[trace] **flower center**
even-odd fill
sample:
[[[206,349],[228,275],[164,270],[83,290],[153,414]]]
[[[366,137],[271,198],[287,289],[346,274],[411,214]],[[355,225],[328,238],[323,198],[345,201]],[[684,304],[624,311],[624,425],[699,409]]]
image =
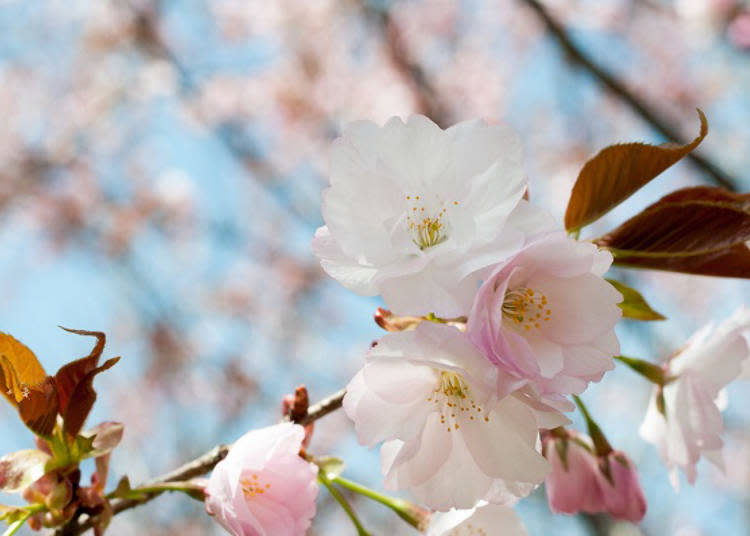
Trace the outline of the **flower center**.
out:
[[[442,202],[437,210],[426,210],[423,202],[420,196],[415,196],[407,195],[406,198],[410,205],[407,215],[407,220],[409,231],[412,237],[412,241],[422,250],[426,249],[439,244],[447,239],[446,229],[443,221],[443,217],[447,210]],[[458,201],[453,201],[453,205],[458,205]]]
[[[470,522],[465,525],[460,526],[451,530],[451,531],[447,533],[447,536],[487,536],[488,533],[485,531],[483,527],[474,525],[474,524]]]
[[[261,483],[257,474],[253,474],[251,478],[245,478],[240,481],[244,497],[249,500],[257,496],[265,493],[265,491],[271,487],[271,483]]]
[[[448,532],[447,536],[487,536],[487,532],[482,527],[473,525],[472,523],[466,523],[468,524],[453,529],[449,532]]]
[[[540,322],[545,321],[549,321],[552,313],[549,307],[546,295],[539,293],[535,293],[534,289],[523,287],[519,287],[514,289],[508,290],[505,294],[501,308],[503,316],[513,322],[517,327],[522,328],[526,331],[540,328]]]
[[[439,410],[441,424],[446,426],[447,431],[458,430],[460,426],[458,421],[459,417],[467,417],[471,422],[482,415],[483,408],[473,400],[470,388],[464,377],[460,373],[452,371],[441,371],[435,388],[427,399],[428,402],[434,402]],[[485,422],[490,421],[486,411],[483,418]]]

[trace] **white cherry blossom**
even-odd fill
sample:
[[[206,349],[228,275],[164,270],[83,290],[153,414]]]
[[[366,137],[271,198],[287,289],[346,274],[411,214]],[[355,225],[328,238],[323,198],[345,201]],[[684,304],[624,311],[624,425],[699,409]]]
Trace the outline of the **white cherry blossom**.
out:
[[[345,412],[353,420],[360,443],[371,446],[385,440],[381,450],[381,467],[385,477],[385,487],[390,490],[409,489],[418,501],[434,509],[471,508],[480,500],[503,505],[529,493],[547,474],[548,464],[538,451],[538,418],[535,408],[530,407],[521,395],[510,395],[498,400],[496,393],[497,369],[480,352],[462,332],[451,326],[424,322],[413,331],[385,335],[370,352],[365,365],[348,385],[344,403]],[[548,412],[545,417],[549,425],[558,425],[566,421],[560,416],[553,420]]]
[[[722,442],[723,423],[721,412],[725,403],[724,387],[738,377],[750,354],[748,339],[750,332],[750,310],[744,307],[736,311],[734,315],[719,325],[708,324],[693,335],[684,348],[667,363],[667,373],[675,379],[664,386],[660,395],[658,387],[654,392],[639,432],[643,438],[656,446],[663,461],[670,470],[670,477],[674,488],[678,487],[678,468],[684,472],[689,483],[693,484],[697,476],[696,465],[702,454],[716,466],[723,469]],[[659,411],[662,405],[664,412]]]
[[[482,501],[475,508],[460,510],[451,510],[447,512],[437,512],[432,515],[425,536],[494,536],[498,535],[507,536],[527,536],[527,532],[521,520],[514,510],[508,506],[489,504]]]
[[[368,121],[355,122],[348,127],[332,147],[329,188],[324,192],[322,212],[326,225],[317,230],[313,243],[313,249],[325,271],[346,287],[362,295],[382,295],[389,308],[399,314],[426,314],[432,312],[444,317],[466,315],[485,268],[505,259],[523,245],[527,232],[538,233],[550,225],[549,218],[522,199],[526,186],[520,140],[508,127],[475,121],[462,122],[444,131],[424,116],[414,115],[405,122],[394,117],[382,127]]]

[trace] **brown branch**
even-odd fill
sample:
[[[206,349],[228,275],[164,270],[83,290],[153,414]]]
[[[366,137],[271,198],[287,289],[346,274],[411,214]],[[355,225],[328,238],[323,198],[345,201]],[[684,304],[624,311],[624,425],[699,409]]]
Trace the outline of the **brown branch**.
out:
[[[532,10],[545,25],[547,30],[556,40],[571,60],[587,71],[603,86],[627,105],[655,130],[670,140],[685,144],[684,138],[670,120],[664,117],[653,107],[630,91],[623,82],[589,57],[580,47],[575,44],[561,23],[555,19],[545,7],[537,0],[520,0]],[[688,156],[691,162],[699,169],[713,182],[730,190],[736,191],[739,181],[705,156],[692,152]]]
[[[230,445],[217,445],[209,451],[198,457],[169,472],[144,482],[134,489],[150,487],[168,482],[182,482],[205,474],[212,470],[218,463],[226,457],[231,447]],[[341,408],[345,390],[342,389],[311,406],[305,416],[298,420],[298,424],[305,425],[313,422]],[[94,520],[90,518],[82,519],[75,517],[69,522],[55,531],[55,536],[77,536],[92,528]],[[141,497],[132,499],[115,499],[111,501],[113,516],[146,503],[159,496],[162,492],[145,494]]]
[[[431,118],[435,123],[444,128],[451,124],[451,115],[447,105],[443,102],[424,69],[420,64],[412,59],[402,35],[401,31],[388,10],[373,7],[370,2],[364,1],[359,4],[363,14],[381,34],[385,48],[392,66],[410,87],[417,102],[417,108],[419,112]]]

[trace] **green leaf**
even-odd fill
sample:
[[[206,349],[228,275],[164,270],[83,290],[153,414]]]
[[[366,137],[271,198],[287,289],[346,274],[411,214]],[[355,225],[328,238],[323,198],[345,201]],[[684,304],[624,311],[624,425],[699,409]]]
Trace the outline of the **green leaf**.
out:
[[[118,483],[116,488],[108,497],[114,498],[139,500],[147,496],[147,494],[133,490],[127,476],[123,476]]]
[[[6,455],[0,458],[0,491],[8,493],[13,493],[22,491],[45,474],[47,462],[51,459],[49,455],[39,450],[33,449],[14,452]]]
[[[691,143],[684,145],[667,144],[656,146],[640,143],[632,143],[615,145],[605,148],[584,165],[573,187],[565,216],[565,228],[572,232],[596,220],[625,200],[642,187],[688,154],[700,144],[708,132],[707,121],[702,111],[698,110],[701,125],[699,135]]]
[[[616,280],[610,279],[606,279],[612,286],[623,295],[623,301],[618,304],[622,311],[623,317],[638,320],[645,321],[666,320],[664,316],[653,310],[640,293],[634,289]]]
[[[327,480],[334,480],[342,474],[345,468],[345,462],[339,458],[327,456],[315,458],[315,462],[319,469],[325,473]]]

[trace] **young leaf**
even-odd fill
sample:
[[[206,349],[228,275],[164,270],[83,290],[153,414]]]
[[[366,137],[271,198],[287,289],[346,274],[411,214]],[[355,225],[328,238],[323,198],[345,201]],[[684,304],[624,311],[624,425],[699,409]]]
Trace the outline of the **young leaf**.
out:
[[[615,145],[605,148],[584,165],[573,187],[565,216],[565,226],[567,230],[574,231],[596,220],[626,199],[635,192],[696,148],[708,133],[707,121],[702,111],[698,109],[701,125],[699,135],[691,143],[684,145],[667,144],[656,146],[640,143],[632,143]]]
[[[703,255],[723,250],[750,240],[750,214],[734,203],[698,200],[690,200],[678,202],[664,202],[660,200],[642,212],[627,221],[611,232],[596,241],[598,245],[609,248],[616,257],[667,257]]]
[[[93,388],[93,379],[99,373],[112,367],[121,358],[117,357],[108,360],[101,366],[93,369],[89,372],[76,384],[75,388],[71,394],[66,407],[60,410],[63,419],[65,432],[70,436],[75,437],[80,431],[97,397],[96,393]]]
[[[660,203],[666,203],[692,201],[696,200],[701,201],[712,201],[731,204],[739,209],[746,210],[750,209],[750,194],[743,194],[731,192],[723,188],[718,187],[700,186],[695,186],[676,190],[666,195],[660,199]]]
[[[52,434],[56,421],[59,406],[54,378],[48,376],[38,385],[28,388],[23,399],[18,404],[18,410],[21,418],[26,426],[39,436],[47,438]]]
[[[13,452],[0,458],[0,491],[7,493],[13,493],[21,491],[40,478],[45,474],[45,465],[51,458],[47,453],[34,449]]]
[[[69,332],[85,336],[92,336],[96,338],[97,342],[89,355],[69,363],[60,368],[55,377],[57,385],[61,413],[65,412],[70,398],[76,387],[87,374],[97,367],[100,358],[106,342],[106,338],[105,333],[80,330],[76,330],[65,328],[61,328]]]
[[[336,457],[324,456],[315,459],[315,462],[318,466],[320,470],[324,472],[327,479],[329,480],[333,480],[341,475],[345,467],[344,461]]]
[[[30,349],[10,335],[0,332],[0,388],[3,394],[12,404],[16,405],[24,398],[27,387],[36,385],[44,381],[47,375],[44,369],[34,354]]]
[[[622,311],[624,317],[644,321],[665,320],[665,317],[652,309],[640,293],[634,289],[618,281],[611,279],[606,279],[612,286],[623,295],[623,301],[618,304]]]
[[[614,265],[628,268],[651,269],[719,277],[726,277],[750,279],[750,250],[746,244],[742,243],[722,250],[702,255],[671,257],[647,257],[631,256],[615,257]]]
[[[60,368],[55,377],[60,405],[59,411],[63,418],[66,432],[69,436],[74,437],[79,433],[96,399],[96,394],[92,386],[93,379],[98,373],[109,368],[117,362],[119,358],[110,359],[99,368],[98,364],[106,342],[106,335],[101,332],[78,330],[63,328],[67,331],[80,335],[96,337],[97,342],[89,355],[67,364]]]

